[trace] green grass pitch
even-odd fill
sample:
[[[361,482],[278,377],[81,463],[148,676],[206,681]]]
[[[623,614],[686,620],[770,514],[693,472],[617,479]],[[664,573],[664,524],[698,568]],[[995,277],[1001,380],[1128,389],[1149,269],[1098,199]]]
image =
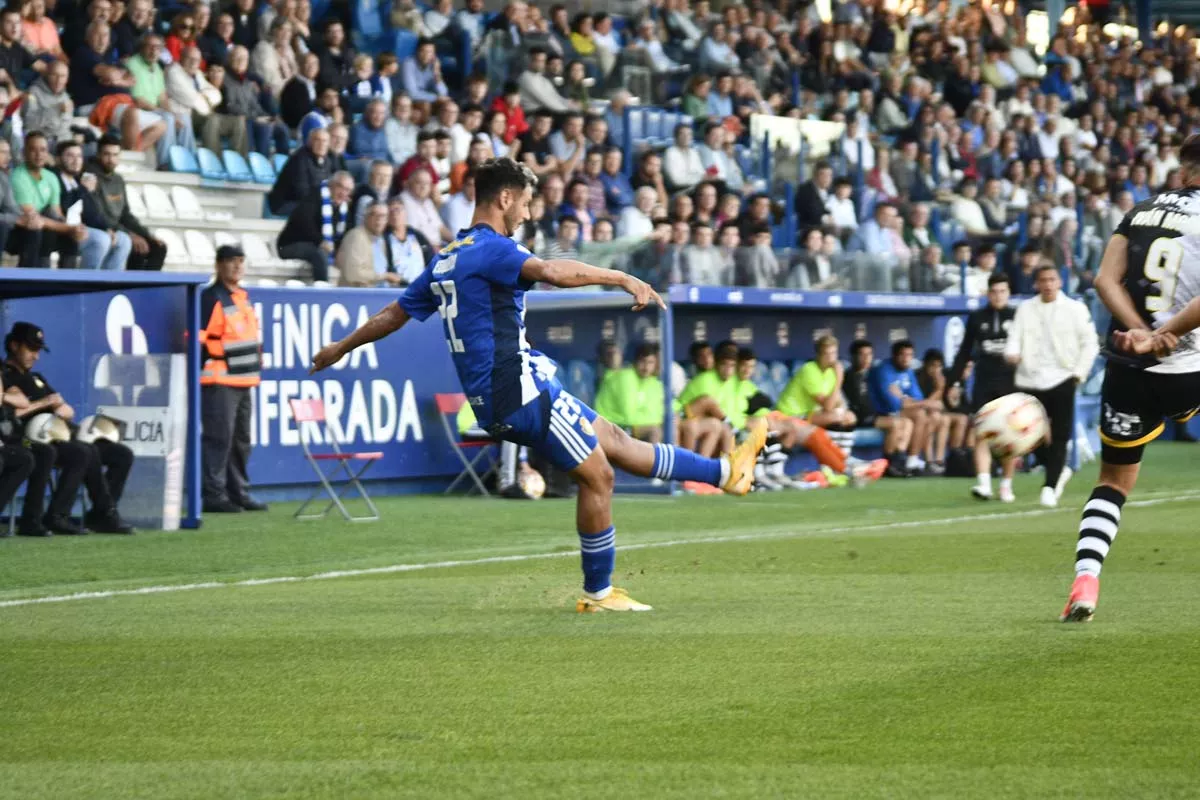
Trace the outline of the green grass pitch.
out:
[[[334,798],[1195,797],[1200,791],[1200,546],[1194,446],[1155,445],[1106,569],[1097,621],[1073,628],[1056,622],[1070,583],[1078,513],[1096,471],[1086,467],[1055,512],[1036,507],[1036,477],[1019,478],[1015,507],[973,503],[963,480],[890,481],[867,489],[707,498],[618,498],[618,583],[657,608],[649,614],[577,615],[572,608],[579,582],[572,504],[411,497],[384,500],[380,524],[294,523],[288,507],[207,522],[199,532],[0,541],[0,603],[26,598],[429,564],[430,568],[0,607],[0,798]]]

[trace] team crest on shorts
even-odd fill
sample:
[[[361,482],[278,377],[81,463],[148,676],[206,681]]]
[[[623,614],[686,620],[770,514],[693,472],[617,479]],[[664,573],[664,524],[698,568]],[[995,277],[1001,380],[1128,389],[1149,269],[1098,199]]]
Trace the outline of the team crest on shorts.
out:
[[[1132,413],[1117,412],[1110,405],[1105,402],[1104,411],[1106,426],[1113,434],[1121,436],[1131,436],[1142,430],[1142,422],[1138,414]]]
[[[584,417],[580,417],[579,421],[579,425],[583,432],[589,436],[594,436],[595,432],[593,427],[589,421]]]

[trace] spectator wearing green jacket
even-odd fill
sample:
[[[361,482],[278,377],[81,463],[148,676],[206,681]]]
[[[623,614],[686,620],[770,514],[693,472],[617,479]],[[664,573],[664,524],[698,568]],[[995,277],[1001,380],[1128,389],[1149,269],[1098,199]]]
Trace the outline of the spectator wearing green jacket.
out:
[[[159,62],[163,47],[163,40],[155,34],[148,34],[140,41],[138,54],[128,59],[125,66],[135,81],[130,93],[139,116],[139,131],[161,120],[166,124],[166,132],[156,141],[156,153],[160,166],[167,163],[171,145],[179,145],[191,151],[197,149],[190,112],[177,114],[170,109],[166,89],[165,74]],[[124,114],[131,110],[127,107],[122,107]]]
[[[605,372],[595,399],[595,411],[611,422],[630,431],[635,438],[653,442],[662,442],[663,422],[665,415],[664,387],[659,375],[658,349],[653,344],[642,344],[636,349],[634,365]]]

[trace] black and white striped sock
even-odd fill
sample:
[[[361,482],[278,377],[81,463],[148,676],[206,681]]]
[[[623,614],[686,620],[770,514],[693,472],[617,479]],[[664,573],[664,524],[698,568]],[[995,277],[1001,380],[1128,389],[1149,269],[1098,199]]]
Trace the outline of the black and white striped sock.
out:
[[[1121,509],[1127,498],[1114,488],[1102,485],[1095,488],[1084,508],[1079,528],[1079,535],[1076,551],[1076,575],[1088,574],[1099,576],[1105,559],[1117,534],[1121,516]]]

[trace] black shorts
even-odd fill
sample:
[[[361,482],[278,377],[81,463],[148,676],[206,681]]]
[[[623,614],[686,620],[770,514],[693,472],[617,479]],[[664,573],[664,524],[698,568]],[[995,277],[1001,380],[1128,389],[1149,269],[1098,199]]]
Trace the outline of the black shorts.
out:
[[[977,378],[973,387],[971,401],[971,409],[973,413],[977,412],[987,403],[1016,391],[1011,375],[1006,379],[983,379]]]
[[[1106,367],[1102,393],[1100,434],[1103,462],[1113,464],[1135,464],[1140,462],[1145,444],[1158,437],[1164,429],[1164,417],[1184,422],[1200,411],[1200,372],[1178,373],[1161,373],[1149,372],[1110,361]]]

